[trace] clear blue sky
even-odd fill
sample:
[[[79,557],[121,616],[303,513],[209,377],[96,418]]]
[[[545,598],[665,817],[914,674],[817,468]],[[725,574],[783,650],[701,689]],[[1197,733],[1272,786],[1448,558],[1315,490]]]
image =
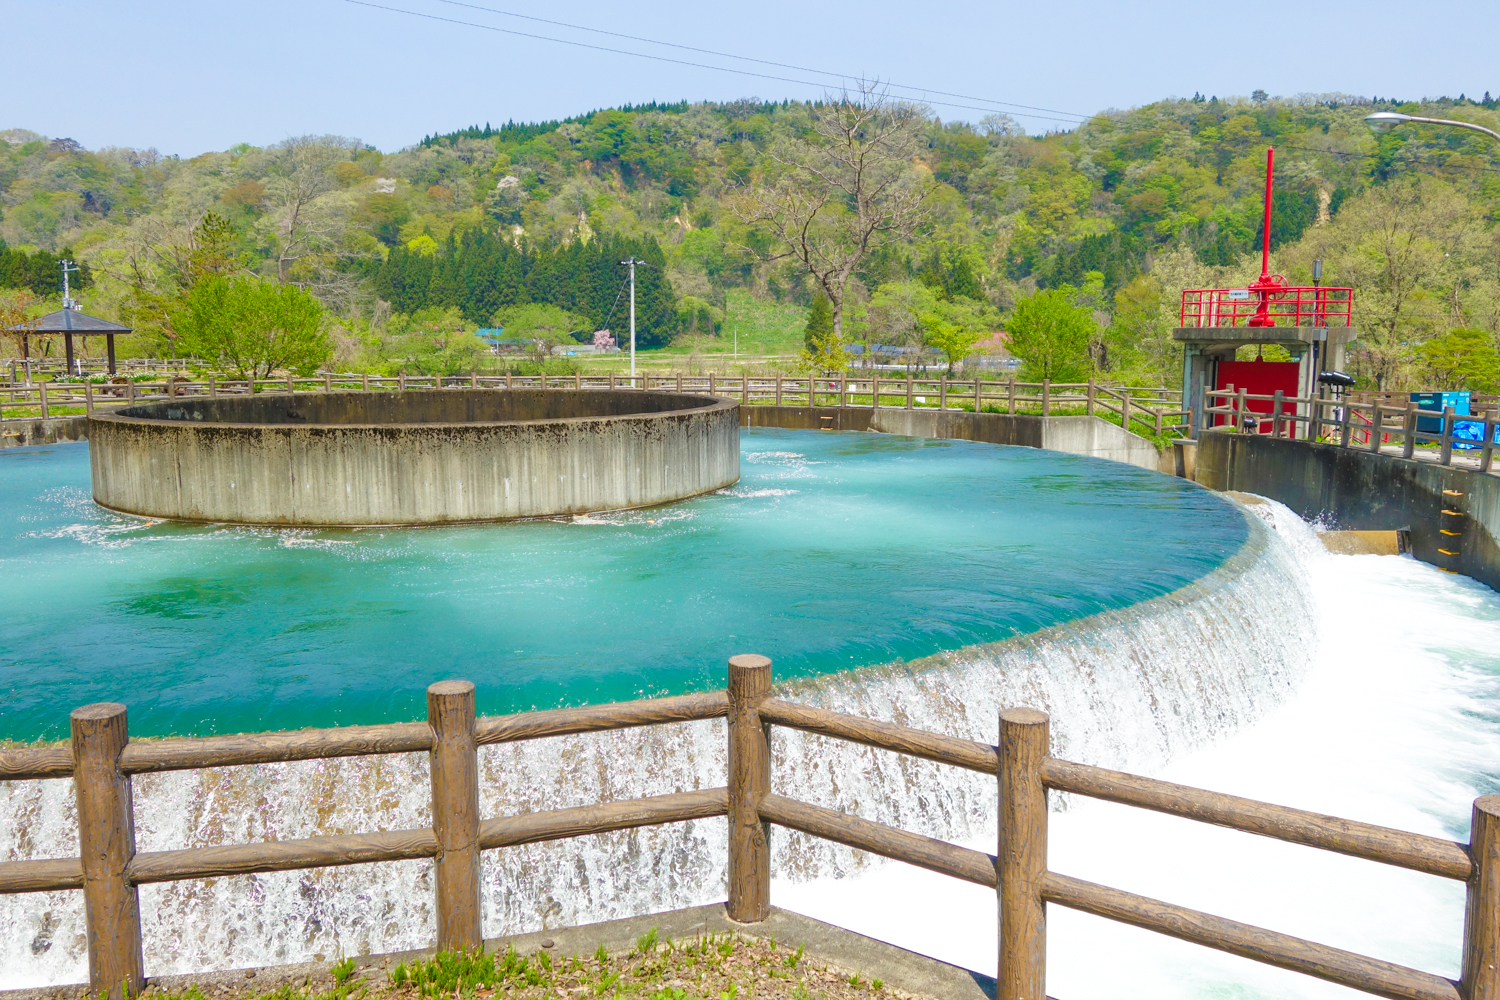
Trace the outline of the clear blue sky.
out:
[[[835,79],[607,38],[431,0],[370,0],[383,5],[535,33],[764,72],[805,82],[775,81],[627,57],[353,5],[345,0],[150,0],[143,2],[0,0],[4,58],[0,62],[0,127],[75,138],[89,148],[123,144],[187,156],[244,142],[262,145],[305,133],[352,135],[389,152],[428,134],[477,123],[540,120],[646,100],[816,97]],[[1093,0],[910,4],[888,0],[742,3],[472,0],[477,5],[749,56],[1002,101],[1083,114],[1175,96],[1336,91],[1403,98],[1500,92],[1494,0],[1457,0],[1437,8],[1388,0],[1209,4],[1162,0],[1131,4]],[[984,111],[941,106],[937,101],[978,102],[933,96],[934,110],[946,118],[979,119]],[[1067,126],[1002,107],[1033,132]]]

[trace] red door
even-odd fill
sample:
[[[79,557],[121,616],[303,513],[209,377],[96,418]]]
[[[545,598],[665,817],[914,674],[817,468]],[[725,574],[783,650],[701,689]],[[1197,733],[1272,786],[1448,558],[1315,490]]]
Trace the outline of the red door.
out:
[[[1217,364],[1217,390],[1243,390],[1250,395],[1272,396],[1280,389],[1288,399],[1298,397],[1300,366],[1299,362],[1269,362],[1258,359],[1251,361],[1222,361]],[[1247,400],[1247,409],[1270,416],[1274,409],[1274,400]],[[1230,417],[1218,413],[1216,425],[1226,425],[1232,422]],[[1292,410],[1289,404],[1285,410]]]

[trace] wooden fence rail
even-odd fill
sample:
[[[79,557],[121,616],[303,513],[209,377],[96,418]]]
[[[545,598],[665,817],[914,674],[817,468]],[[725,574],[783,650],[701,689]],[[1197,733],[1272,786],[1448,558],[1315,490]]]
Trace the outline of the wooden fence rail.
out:
[[[1179,391],[1164,388],[1107,386],[1095,382],[1069,383],[968,380],[908,376],[899,380],[877,376],[791,377],[649,375],[483,376],[375,376],[327,374],[318,377],[194,382],[183,379],[157,382],[0,384],[0,416],[24,411],[26,418],[50,418],[58,407],[83,408],[85,412],[190,396],[211,396],[268,392],[401,391],[463,388],[504,389],[640,390],[703,393],[737,399],[744,405],[785,405],[985,411],[1048,416],[1110,413],[1125,427],[1161,437],[1187,435],[1189,426]]]
[[[743,654],[730,659],[727,691],[476,719],[472,683],[443,681],[429,687],[427,722],[187,739],[129,741],[125,706],[106,702],[73,710],[71,746],[0,750],[0,780],[74,779],[78,809],[79,857],[0,862],[0,894],[83,890],[91,990],[118,1000],[145,985],[137,886],[170,881],[424,858],[434,859],[437,948],[471,948],[482,944],[479,869],[480,851],[723,815],[729,824],[727,916],[750,924],[765,919],[770,909],[771,825],[796,830],[997,890],[1000,913],[998,1000],[1041,1000],[1045,995],[1047,905],[1064,906],[1396,1000],[1500,1000],[1500,795],[1474,800],[1471,843],[1466,844],[1230,796],[1051,757],[1048,716],[1026,707],[1001,711],[998,747],[794,703],[772,696],[770,660]],[[1461,978],[1456,981],[1060,874],[1047,865],[1049,797],[1053,791],[1098,798],[1460,881],[1468,888]],[[171,770],[415,751],[431,755],[432,828],[136,853],[130,775]],[[489,819],[479,816],[477,750],[481,745],[717,718],[728,720],[727,786]],[[998,803],[997,853],[993,856],[775,793],[769,731],[774,724],[994,776]]]

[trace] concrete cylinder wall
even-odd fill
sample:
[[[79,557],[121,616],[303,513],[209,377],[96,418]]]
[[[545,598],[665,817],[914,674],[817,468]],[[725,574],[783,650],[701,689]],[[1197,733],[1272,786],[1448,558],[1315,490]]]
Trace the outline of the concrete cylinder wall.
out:
[[[130,514],[200,522],[317,525],[435,524],[509,519],[643,507],[679,500],[730,485],[739,479],[739,420],[737,403],[705,396],[669,393],[452,389],[437,391],[203,397],[131,407],[88,418],[94,501],[105,507]]]

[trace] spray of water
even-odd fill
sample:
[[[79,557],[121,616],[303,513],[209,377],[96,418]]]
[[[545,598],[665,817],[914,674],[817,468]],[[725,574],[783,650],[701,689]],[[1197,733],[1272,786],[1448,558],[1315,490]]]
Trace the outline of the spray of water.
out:
[[[1253,615],[1258,631],[1307,649],[1312,665],[1291,696],[1250,723],[1138,769],[1165,779],[1458,840],[1467,839],[1470,800],[1500,788],[1500,597],[1487,587],[1405,558],[1328,555],[1313,530],[1278,503],[1252,507],[1278,534],[1313,597],[1305,613],[1315,624],[1311,642],[1285,606],[1258,604]],[[1052,817],[1049,861],[1055,870],[1443,975],[1457,977],[1464,899],[1460,884],[1097,801],[1075,799]],[[1107,998],[1354,998],[1363,994],[1052,906],[1048,926],[1048,994],[1075,1000]],[[900,865],[887,865],[841,881],[777,881],[772,894],[779,904],[993,975],[996,945],[994,893]],[[994,831],[984,829],[966,843],[993,852]],[[901,919],[919,906],[924,920]]]
[[[1256,521],[1242,550],[1212,574],[1165,597],[1016,639],[790,685],[785,694],[826,707],[993,742],[1001,707],[1026,703],[1053,713],[1057,752],[1070,758],[1148,772],[1245,727],[1285,700],[1303,675],[1315,642],[1314,616],[1298,549]],[[407,862],[142,887],[147,973],[154,975],[419,948],[433,939],[431,864]],[[429,825],[426,758],[410,755],[233,768],[137,777],[135,784],[138,847],[145,851]],[[724,898],[725,824],[714,820],[489,852],[483,867],[485,933],[495,935],[676,908]],[[722,723],[701,723],[488,748],[482,753],[481,796],[485,815],[511,814],[723,784],[725,735]],[[994,781],[866,748],[778,730],[775,742],[776,790],[918,832],[993,848]],[[81,981],[86,957],[80,893],[0,898],[0,987]],[[0,858],[52,857],[74,853],[75,810],[69,781],[0,783]],[[778,831],[774,847],[779,903],[796,907],[800,893],[812,892],[831,904],[890,872],[857,852]],[[993,967],[992,952],[951,956],[979,968]],[[887,898],[884,911],[909,915],[909,907]],[[993,917],[993,896],[978,912]]]

